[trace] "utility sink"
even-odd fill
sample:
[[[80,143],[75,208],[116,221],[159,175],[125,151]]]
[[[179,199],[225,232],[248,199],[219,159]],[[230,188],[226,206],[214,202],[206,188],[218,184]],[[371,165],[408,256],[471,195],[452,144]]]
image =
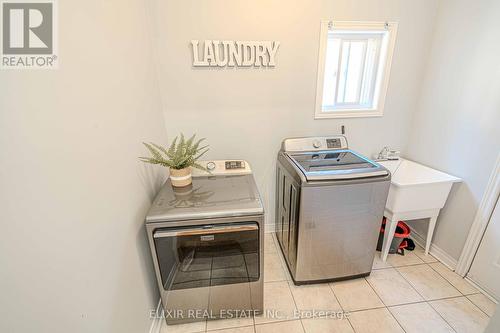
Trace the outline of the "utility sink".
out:
[[[410,220],[428,218],[429,224],[425,248],[425,253],[428,254],[437,218],[441,209],[445,204],[453,183],[457,182],[461,182],[461,179],[406,159],[391,161],[378,161],[378,163],[388,169],[392,173],[391,183],[384,213],[387,220],[381,254],[382,260],[385,261],[399,220]]]
[[[444,205],[453,184],[461,181],[461,179],[406,159],[391,161],[380,161],[378,163],[387,168],[392,174],[391,184],[386,205],[386,209],[393,213],[433,209],[441,209]]]

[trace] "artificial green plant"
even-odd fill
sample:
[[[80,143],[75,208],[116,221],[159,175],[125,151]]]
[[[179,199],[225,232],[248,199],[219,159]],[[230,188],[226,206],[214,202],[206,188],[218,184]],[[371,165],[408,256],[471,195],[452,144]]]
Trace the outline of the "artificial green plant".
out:
[[[201,143],[206,139],[204,138],[195,141],[196,134],[192,135],[187,141],[182,133],[180,135],[180,141],[176,136],[168,148],[162,146],[151,142],[149,143],[143,143],[149,151],[151,155],[150,157],[139,157],[140,160],[147,163],[160,165],[166,167],[179,170],[189,167],[197,168],[202,170],[206,170],[206,168],[196,162],[209,150],[208,145],[201,146]]]

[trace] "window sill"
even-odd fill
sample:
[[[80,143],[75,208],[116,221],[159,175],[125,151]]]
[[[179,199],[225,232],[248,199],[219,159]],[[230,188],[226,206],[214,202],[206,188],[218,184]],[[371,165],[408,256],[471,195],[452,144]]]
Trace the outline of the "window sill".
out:
[[[356,109],[351,110],[333,111],[324,111],[315,113],[315,119],[322,119],[343,118],[352,118],[375,117],[382,117],[384,112],[376,110]]]

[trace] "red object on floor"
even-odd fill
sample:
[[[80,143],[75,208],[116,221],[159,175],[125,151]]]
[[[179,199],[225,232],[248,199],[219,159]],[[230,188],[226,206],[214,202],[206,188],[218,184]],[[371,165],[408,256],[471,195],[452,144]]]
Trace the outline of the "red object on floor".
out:
[[[396,238],[408,238],[410,234],[410,229],[408,225],[402,221],[398,221],[398,222],[394,236]],[[386,219],[384,216],[382,223],[382,225],[380,231],[382,233],[384,233],[385,229]],[[408,245],[406,241],[404,241],[400,243],[399,249],[404,248]]]

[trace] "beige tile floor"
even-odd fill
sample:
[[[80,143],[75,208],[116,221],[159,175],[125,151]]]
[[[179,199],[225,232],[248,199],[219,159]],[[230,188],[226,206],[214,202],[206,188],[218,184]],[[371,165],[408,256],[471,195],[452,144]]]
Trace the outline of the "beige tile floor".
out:
[[[339,282],[300,286],[295,286],[292,282],[276,240],[271,234],[266,234],[265,245],[265,281],[264,300],[265,308],[277,310],[287,315],[287,318],[274,319],[262,317],[211,321],[169,326],[163,324],[161,333],[191,333],[202,332],[225,333],[344,333],[395,332],[418,333],[422,332],[481,333],[484,329],[496,305],[466,281],[431,256],[426,256],[422,248],[418,247],[413,252],[407,251],[405,256],[390,255],[386,263],[382,262],[377,255],[374,261],[372,274],[365,278]],[[301,319],[292,314],[296,311],[312,310],[345,311],[348,318],[337,319],[309,318],[306,311]]]

